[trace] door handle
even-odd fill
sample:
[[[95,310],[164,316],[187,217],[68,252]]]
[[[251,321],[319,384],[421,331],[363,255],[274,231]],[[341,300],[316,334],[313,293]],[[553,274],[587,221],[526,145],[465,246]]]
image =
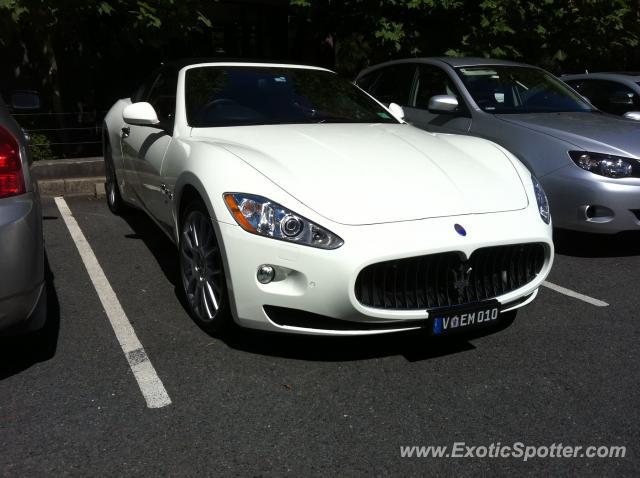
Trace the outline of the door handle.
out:
[[[128,127],[123,127],[121,130],[121,134],[122,138],[127,138],[130,134],[130,128]]]

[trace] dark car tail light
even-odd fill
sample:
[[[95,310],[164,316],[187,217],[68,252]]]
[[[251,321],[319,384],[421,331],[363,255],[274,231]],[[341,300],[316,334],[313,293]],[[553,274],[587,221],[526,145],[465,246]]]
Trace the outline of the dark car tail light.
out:
[[[18,195],[26,192],[25,184],[20,156],[20,148],[17,139],[8,131],[0,126],[0,198]]]

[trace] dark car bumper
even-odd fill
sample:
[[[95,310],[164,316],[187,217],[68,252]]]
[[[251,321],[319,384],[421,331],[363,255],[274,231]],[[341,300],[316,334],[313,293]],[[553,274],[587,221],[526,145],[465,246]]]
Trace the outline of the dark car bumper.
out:
[[[30,193],[0,200],[0,333],[19,329],[36,329],[43,325],[46,316],[44,285],[44,252],[42,228],[42,217],[40,203],[36,194]]]

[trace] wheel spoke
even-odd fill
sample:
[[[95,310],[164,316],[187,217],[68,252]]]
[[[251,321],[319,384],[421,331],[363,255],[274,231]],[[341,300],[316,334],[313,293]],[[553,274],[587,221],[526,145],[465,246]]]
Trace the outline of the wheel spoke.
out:
[[[209,254],[217,249],[216,244],[214,238],[214,234],[210,227],[206,224],[203,230],[205,239],[205,243],[203,245],[205,251]]]
[[[194,223],[191,223],[191,226],[190,226],[193,239],[193,241],[194,247],[200,247],[200,243],[196,226]]]
[[[201,314],[200,308],[202,297],[202,288],[198,286],[197,282],[194,288],[193,303],[195,309],[199,312],[200,316]]]
[[[196,277],[192,275],[192,276],[188,278],[187,283],[185,288],[188,296],[194,296],[197,283],[197,281]]]
[[[205,251],[204,256],[205,258],[209,258],[212,255],[218,252],[218,247],[214,244],[211,248],[207,248]]]
[[[202,283],[200,287],[199,288],[199,293],[201,302],[203,306],[204,312],[206,312],[207,317],[205,318],[211,319],[215,316],[212,314],[208,304],[207,301],[207,292],[205,284],[207,283]]]
[[[182,234],[182,241],[183,243],[186,247],[192,253],[193,248],[193,243],[191,238],[189,234],[190,227],[186,228],[184,228],[184,230]]]
[[[217,292],[219,296],[220,295],[222,294],[222,288],[218,283],[217,281],[213,281],[212,280],[211,285],[215,292]]]
[[[209,298],[214,308],[214,309],[216,313],[219,308],[218,302],[216,299],[215,294],[212,288],[210,283],[207,281],[205,281],[206,289],[206,294]]]
[[[184,259],[187,260],[191,266],[194,258],[192,249],[185,244],[183,244],[185,245],[179,249],[181,249],[181,253]]]

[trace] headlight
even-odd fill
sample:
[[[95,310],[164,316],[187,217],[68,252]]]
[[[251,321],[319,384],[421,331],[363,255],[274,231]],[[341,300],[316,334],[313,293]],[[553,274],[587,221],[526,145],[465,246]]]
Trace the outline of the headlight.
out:
[[[224,198],[226,204],[237,223],[246,231],[255,234],[323,249],[336,249],[344,243],[340,237],[280,205],[261,196],[241,193],[225,193]]]
[[[598,153],[579,151],[569,151],[569,155],[576,164],[582,168],[593,173],[611,178],[640,177],[640,163],[638,159],[628,158]]]
[[[542,187],[536,177],[532,175],[532,181],[536,198],[537,203],[540,216],[545,223],[548,224],[550,223],[550,212],[548,200],[546,195]]]

